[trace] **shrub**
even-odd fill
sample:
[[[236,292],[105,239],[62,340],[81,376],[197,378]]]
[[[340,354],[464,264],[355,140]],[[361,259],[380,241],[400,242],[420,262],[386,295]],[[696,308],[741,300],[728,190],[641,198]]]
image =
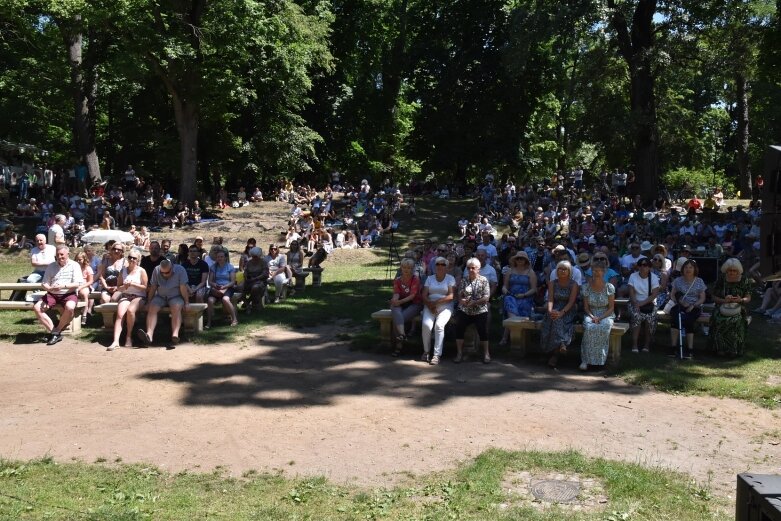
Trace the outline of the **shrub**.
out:
[[[703,197],[707,191],[717,186],[721,186],[725,194],[736,194],[736,189],[734,180],[726,177],[724,173],[716,172],[709,169],[697,169],[680,168],[671,170],[662,175],[663,180],[668,189],[673,190],[679,189],[687,182],[694,189],[698,196]]]

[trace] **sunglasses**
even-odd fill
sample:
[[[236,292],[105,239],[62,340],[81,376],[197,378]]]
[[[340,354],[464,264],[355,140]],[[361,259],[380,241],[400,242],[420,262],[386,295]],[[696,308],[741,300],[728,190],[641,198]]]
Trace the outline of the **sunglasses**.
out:
[[[447,264],[445,263],[437,263],[434,265],[439,266],[447,266]]]
[[[115,252],[124,252],[124,250],[120,248],[113,248],[112,250]]]
[[[166,276],[171,275],[172,271],[170,270],[166,271],[160,270],[160,274],[164,276]]]

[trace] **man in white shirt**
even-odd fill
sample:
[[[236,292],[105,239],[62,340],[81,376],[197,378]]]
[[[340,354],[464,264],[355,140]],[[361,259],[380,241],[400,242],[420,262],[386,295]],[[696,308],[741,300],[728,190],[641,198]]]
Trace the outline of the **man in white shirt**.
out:
[[[56,246],[55,261],[46,268],[43,278],[42,286],[46,293],[34,306],[35,313],[39,321],[49,334],[47,345],[54,345],[62,340],[61,331],[66,328],[73,318],[78,300],[77,289],[84,281],[80,265],[69,258],[69,248],[65,245]],[[59,321],[56,327],[46,311],[58,305],[63,306]]]
[[[26,282],[35,283],[41,281],[45,271],[49,265],[55,262],[56,249],[54,245],[48,244],[46,236],[42,234],[35,235],[36,246],[31,249],[31,263],[34,271],[21,282]]]
[[[65,240],[64,225],[66,220],[65,216],[61,214],[57,214],[55,217],[55,221],[53,225],[49,228],[48,233],[48,244],[56,246],[61,244],[65,244]]]
[[[632,243],[630,246],[630,252],[622,257],[621,256],[620,262],[622,270],[622,276],[627,279],[634,270],[635,266],[640,259],[644,259],[647,257],[641,254],[641,246],[637,243]]]
[[[268,255],[264,258],[269,268],[269,277],[273,282],[275,286],[275,296],[274,303],[278,303],[286,297],[286,288],[288,281],[286,266],[287,266],[286,256],[279,253],[278,245],[271,243],[268,248]]]

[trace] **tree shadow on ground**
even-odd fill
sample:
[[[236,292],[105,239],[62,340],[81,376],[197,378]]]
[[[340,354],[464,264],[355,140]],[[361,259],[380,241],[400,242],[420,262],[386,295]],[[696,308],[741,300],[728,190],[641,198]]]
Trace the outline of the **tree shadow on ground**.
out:
[[[376,346],[365,350],[354,349],[332,328],[316,328],[291,333],[281,340],[259,340],[249,349],[257,351],[240,360],[226,363],[211,362],[198,364],[187,369],[147,372],[140,377],[154,381],[170,381],[182,384],[186,387],[182,403],[190,406],[235,406],[248,405],[273,408],[294,408],[304,406],[326,406],[341,398],[371,395],[392,396],[411,401],[415,407],[432,407],[462,397],[489,397],[512,393],[534,393],[552,391],[571,393],[614,393],[618,396],[630,396],[647,392],[641,388],[629,386],[619,380],[607,379],[597,375],[578,377],[550,372],[539,367],[497,361],[487,365],[472,360],[457,365],[447,358],[437,367],[409,358],[390,358],[387,347]]]

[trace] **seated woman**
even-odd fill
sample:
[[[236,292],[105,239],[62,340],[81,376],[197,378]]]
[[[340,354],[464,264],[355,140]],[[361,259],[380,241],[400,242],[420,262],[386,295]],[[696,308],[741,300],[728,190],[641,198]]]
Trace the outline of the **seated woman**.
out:
[[[681,275],[672,282],[671,299],[675,304],[670,311],[671,329],[671,355],[678,356],[679,337],[682,329],[686,331],[687,352],[683,352],[683,346],[680,347],[684,358],[692,358],[694,345],[694,326],[701,313],[701,307],[706,297],[706,286],[703,280],[698,277],[698,265],[693,259],[686,259],[681,268]]]
[[[505,273],[502,291],[504,298],[503,308],[507,317],[531,317],[534,304],[534,296],[537,291],[537,276],[531,268],[528,255],[522,251],[515,254],[510,260],[510,269]],[[506,328],[500,345],[506,344],[509,338],[509,329]]]
[[[406,338],[406,331],[405,326],[416,316],[420,314],[423,309],[421,297],[421,280],[414,275],[414,261],[410,259],[402,259],[400,269],[402,273],[393,281],[393,295],[389,303],[390,304],[396,336],[396,346],[393,352],[393,356],[398,356],[402,348],[402,343]]]
[[[463,359],[463,352],[464,334],[468,325],[475,324],[483,353],[483,363],[491,363],[488,340],[488,310],[491,290],[488,280],[479,273],[482,263],[476,258],[471,258],[466,262],[467,274],[462,280],[457,292],[458,307],[456,313],[456,341],[457,353],[454,363],[460,363]]]
[[[248,262],[250,256],[249,254],[250,250],[256,246],[256,238],[249,238],[246,243],[245,248],[240,257],[238,271],[244,271],[246,263]]]
[[[651,343],[656,331],[657,319],[657,297],[660,290],[660,280],[651,270],[651,260],[642,257],[636,264],[638,270],[630,275],[628,283],[630,290],[630,296],[629,309],[631,318],[632,340],[632,352],[636,353],[640,352],[638,346],[640,333],[643,328],[643,324],[647,324],[647,335],[642,352],[649,352]]]
[[[734,257],[724,262],[721,268],[722,275],[720,275],[713,289],[713,297],[717,308],[711,316],[709,338],[709,348],[717,354],[734,357],[743,355],[745,345],[745,339],[748,326],[748,314],[746,305],[750,303],[753,284],[750,278],[744,275],[743,267],[740,261]]]
[[[290,243],[288,252],[287,253],[287,259],[288,277],[294,286],[295,282],[293,279],[294,275],[300,275],[303,271],[303,263],[305,255],[301,249],[298,241],[295,240]]]
[[[135,319],[139,309],[145,305],[148,281],[147,272],[140,267],[140,252],[132,249],[127,257],[128,263],[120,273],[116,292],[112,295],[112,301],[118,302],[114,328],[114,336],[112,344],[107,347],[108,352],[120,348],[119,342],[122,330],[123,319],[126,319],[126,328],[125,347],[132,347],[132,333],[134,329]]]
[[[581,347],[581,362],[579,369],[583,371],[588,370],[589,365],[598,366],[605,366],[609,349],[609,339],[614,319],[615,288],[612,284],[605,282],[604,276],[607,266],[602,260],[592,263],[592,278],[582,287],[584,312],[583,324],[584,330]]]
[[[7,248],[15,248],[19,249],[23,248],[25,242],[25,238],[18,235],[14,230],[13,225],[8,225],[4,231],[1,239],[0,240],[0,246]]]
[[[109,302],[116,291],[119,276],[126,263],[124,256],[124,248],[122,244],[112,240],[105,243],[106,253],[100,263],[98,269],[97,277],[99,282],[99,289],[101,292],[101,303],[105,303]]]
[[[207,302],[207,320],[206,329],[210,328],[213,316],[214,304],[219,299],[222,303],[223,311],[230,316],[231,320],[230,326],[234,327],[238,325],[236,309],[231,300],[235,290],[236,282],[236,270],[234,266],[227,262],[227,257],[226,253],[221,246],[214,245],[221,249],[215,253],[215,263],[210,267],[209,276],[209,284],[210,290]]]
[[[541,347],[544,353],[553,353],[548,362],[548,366],[555,369],[557,365],[559,355],[566,354],[568,346],[572,341],[574,330],[574,320],[576,315],[579,287],[572,277],[573,267],[569,261],[560,261],[556,267],[556,277],[548,282],[546,313],[543,320],[541,331]]]
[[[770,283],[772,284],[765,290],[760,307],[754,310],[755,313],[763,314],[770,317],[781,311],[781,280]]]
[[[254,247],[249,250],[249,260],[245,263],[244,270],[244,280],[242,288],[243,293],[242,299],[245,303],[245,308],[246,313],[250,313],[254,309],[262,309],[264,306],[264,298],[266,295],[267,284],[269,276],[269,270],[268,265],[264,260],[261,248]]]
[[[83,300],[85,304],[85,307],[82,313],[81,322],[85,326],[88,316],[92,311],[92,305],[93,301],[89,298],[91,289],[95,279],[93,270],[86,252],[82,251],[75,256],[75,260],[79,265],[81,269],[84,282],[77,290],[78,297]]]
[[[438,364],[442,355],[445,332],[445,328],[452,315],[455,286],[455,279],[450,275],[446,273],[447,267],[447,259],[438,256],[435,260],[435,271],[433,275],[426,278],[421,293],[421,300],[423,305],[422,328],[423,351],[422,360],[428,363],[431,350],[431,336],[434,332],[434,354],[430,362],[433,366]],[[402,263],[402,276],[407,269],[413,279],[421,280],[415,273],[416,265],[414,259],[405,259]]]
[[[179,245],[174,263],[180,265],[184,264],[189,258],[189,246],[185,243],[180,243]]]

